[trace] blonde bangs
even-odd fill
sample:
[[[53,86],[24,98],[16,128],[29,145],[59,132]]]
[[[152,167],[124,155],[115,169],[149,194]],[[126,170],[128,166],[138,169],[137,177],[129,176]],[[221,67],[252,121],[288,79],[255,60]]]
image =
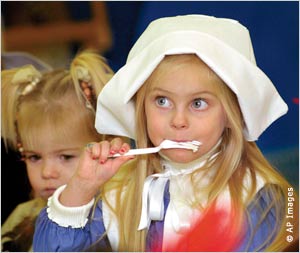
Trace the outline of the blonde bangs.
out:
[[[28,103],[22,107],[20,115],[23,115],[18,120],[18,130],[24,147],[31,149],[38,146],[40,141],[45,135],[58,142],[67,142],[75,139],[82,142],[97,141],[101,140],[101,135],[99,135],[94,127],[94,116],[93,112],[81,104],[75,94],[66,96],[62,99],[69,102],[58,101],[55,103],[50,104],[46,103],[41,103],[37,107],[35,102],[32,105]]]

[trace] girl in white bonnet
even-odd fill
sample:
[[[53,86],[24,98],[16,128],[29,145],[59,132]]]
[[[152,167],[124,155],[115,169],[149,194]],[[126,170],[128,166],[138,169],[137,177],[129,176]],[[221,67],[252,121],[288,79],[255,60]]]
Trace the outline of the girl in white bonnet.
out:
[[[267,76],[257,67],[248,30],[234,20],[198,15],[186,15],[159,19],[151,23],[138,40],[130,52],[125,66],[117,72],[98,97],[96,128],[100,133],[126,136],[135,139],[137,148],[154,148],[167,139],[175,142],[176,148],[162,149],[156,153],[133,156],[129,146],[118,138],[110,142],[90,143],[82,154],[80,165],[68,184],[59,188],[48,202],[48,207],[40,213],[34,240],[34,250],[39,251],[80,251],[87,250],[140,251],[281,251],[288,247],[286,227],[287,222],[288,194],[294,189],[266,160],[255,143],[264,130],[278,118],[285,114],[288,108]],[[294,217],[289,220],[294,230],[294,238],[298,236],[298,217],[295,203]],[[112,158],[118,152],[121,156]],[[297,200],[296,193],[292,196]]]

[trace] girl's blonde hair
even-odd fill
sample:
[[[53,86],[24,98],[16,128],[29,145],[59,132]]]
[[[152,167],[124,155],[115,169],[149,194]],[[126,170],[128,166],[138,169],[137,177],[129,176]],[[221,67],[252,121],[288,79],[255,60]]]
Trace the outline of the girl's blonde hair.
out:
[[[291,188],[290,184],[276,171],[264,157],[255,143],[246,141],[243,135],[244,124],[242,115],[236,95],[230,89],[213,71],[208,68],[208,75],[214,79],[213,86],[215,92],[222,104],[228,120],[228,126],[224,131],[222,138],[222,142],[219,148],[220,153],[213,163],[208,163],[205,168],[201,168],[201,171],[216,168],[217,172],[211,183],[204,189],[199,190],[197,170],[190,176],[196,193],[206,191],[208,198],[208,205],[212,204],[225,188],[229,187],[232,205],[235,214],[239,214],[234,219],[233,229],[240,229],[244,218],[249,215],[247,208],[249,204],[253,199],[256,193],[257,180],[256,180],[258,174],[265,180],[266,188],[268,194],[272,200],[267,209],[262,210],[258,202],[254,202],[254,207],[260,210],[261,215],[259,225],[273,207],[274,208],[276,225],[269,238],[276,237],[266,250],[273,251],[279,251],[283,249],[287,246],[285,229],[282,213],[287,210],[282,210],[282,204],[287,208],[288,188]],[[126,178],[120,186],[119,197],[119,201],[116,210],[120,228],[120,236],[119,251],[145,251],[145,245],[146,231],[137,231],[141,210],[141,199],[144,180],[148,175],[162,171],[158,155],[149,155],[147,156],[138,156],[135,163],[124,175]],[[146,126],[147,122],[144,103],[146,95],[156,74],[170,69],[170,65],[178,65],[183,62],[197,62],[201,64],[205,64],[197,56],[190,54],[185,55],[167,56],[163,60],[137,93],[135,98],[136,106],[136,121],[137,137],[136,144],[138,148],[143,148],[153,146],[148,137]],[[294,220],[295,236],[298,231],[297,216]],[[126,190],[123,198],[120,197],[124,186],[124,182],[126,182]],[[245,187],[245,177],[249,177],[249,186]],[[256,228],[253,228],[250,238],[254,235]],[[298,214],[295,209],[294,215]]]
[[[2,136],[7,147],[17,150],[19,142],[29,148],[38,140],[41,135],[46,134],[65,139],[67,141],[70,136],[70,129],[76,129],[76,134],[78,138],[87,137],[94,141],[101,140],[103,136],[97,133],[94,126],[95,116],[95,100],[102,89],[112,76],[113,72],[107,64],[104,58],[92,51],[87,50],[78,54],[70,64],[70,70],[56,70],[42,74],[34,70],[32,79],[22,78],[16,81],[16,76],[20,75],[20,70],[26,73],[26,69],[33,69],[32,65],[3,71],[1,72],[2,89]],[[81,86],[84,81],[89,91],[93,95],[92,99],[88,99]]]
[[[39,145],[38,140],[44,135],[50,136],[61,142],[63,141],[67,143],[75,138],[81,142],[79,143],[84,143],[88,140],[93,141],[99,141],[105,138],[97,132],[94,126],[96,98],[104,86],[110,79],[113,75],[113,72],[107,64],[104,58],[96,53],[87,50],[78,54],[70,64],[70,70],[56,70],[43,74],[35,70],[33,66],[29,65],[9,70],[1,71],[2,91],[2,136],[6,146],[18,151],[22,151],[20,148],[26,147],[26,149],[32,150]],[[13,245],[21,251],[28,251],[32,241],[36,217],[25,217],[21,223],[8,233],[12,239]]]

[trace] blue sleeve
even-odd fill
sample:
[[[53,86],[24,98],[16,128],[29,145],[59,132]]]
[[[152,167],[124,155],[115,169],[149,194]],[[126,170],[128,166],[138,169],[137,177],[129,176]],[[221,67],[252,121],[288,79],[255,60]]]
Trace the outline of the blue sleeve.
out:
[[[279,198],[276,192],[282,194],[282,192],[277,185],[267,185],[260,190],[256,195],[254,199],[247,208],[246,223],[246,233],[244,238],[240,246],[236,251],[246,251],[250,252],[257,251],[263,251],[272,243],[280,229],[284,214],[284,200],[283,196]]]
[[[48,218],[47,212],[45,207],[41,212],[37,220],[35,230],[33,241],[33,251],[45,252],[49,252],[84,251],[88,250],[90,251],[101,250],[105,251],[110,250],[110,246],[107,238],[105,235],[105,230],[102,213],[101,203],[99,202],[96,208],[92,219],[91,217],[85,226],[86,227],[80,228],[62,227],[57,224]]]

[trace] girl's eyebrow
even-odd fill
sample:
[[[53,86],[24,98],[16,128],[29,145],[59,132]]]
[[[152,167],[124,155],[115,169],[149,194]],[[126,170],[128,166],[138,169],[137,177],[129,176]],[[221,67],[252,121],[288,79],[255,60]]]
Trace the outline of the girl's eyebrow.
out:
[[[71,148],[61,149],[55,150],[55,153],[58,153],[77,151],[81,149],[81,147],[77,147],[75,148]],[[24,153],[29,153],[38,154],[41,153],[33,150],[32,150],[24,150]]]
[[[155,88],[151,88],[149,92],[160,92],[171,93],[172,95],[172,92],[168,90],[163,89],[159,87],[153,87]]]
[[[209,95],[216,97],[216,96],[212,91],[204,90],[202,91],[197,91],[188,95],[192,96]],[[175,94],[176,93],[169,90],[166,90],[159,87],[155,87],[150,89],[149,93],[159,92],[171,94]]]
[[[81,148],[82,147],[79,147],[75,148],[65,149],[55,150],[55,153],[63,153],[72,152],[76,152],[80,150]]]
[[[24,150],[23,153],[28,153],[37,154],[40,153],[33,150]]]

